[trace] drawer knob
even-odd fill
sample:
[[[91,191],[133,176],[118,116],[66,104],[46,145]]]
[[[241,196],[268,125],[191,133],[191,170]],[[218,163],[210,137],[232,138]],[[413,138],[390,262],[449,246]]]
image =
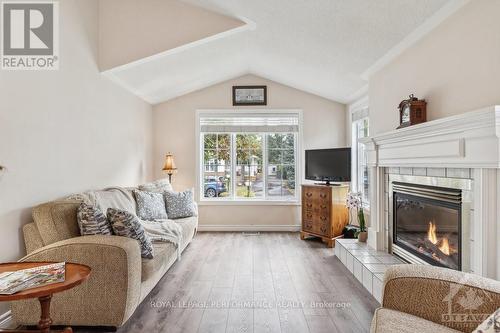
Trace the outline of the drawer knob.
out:
[[[310,192],[306,192],[306,196],[309,197],[313,196],[312,195],[312,193]]]

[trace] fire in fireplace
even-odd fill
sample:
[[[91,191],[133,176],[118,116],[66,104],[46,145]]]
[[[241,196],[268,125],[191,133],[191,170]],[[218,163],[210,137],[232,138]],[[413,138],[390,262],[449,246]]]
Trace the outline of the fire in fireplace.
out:
[[[446,267],[457,270],[461,270],[461,190],[396,182],[393,182],[393,252],[411,262],[425,262],[433,265]]]

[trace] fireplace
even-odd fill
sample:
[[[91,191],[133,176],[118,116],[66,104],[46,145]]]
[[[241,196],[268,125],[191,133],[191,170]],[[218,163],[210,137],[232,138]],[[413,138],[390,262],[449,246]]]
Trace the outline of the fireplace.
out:
[[[412,263],[424,263],[460,270],[462,265],[461,243],[462,195],[461,190],[448,188],[398,182],[393,182],[393,240],[392,249],[395,254]]]

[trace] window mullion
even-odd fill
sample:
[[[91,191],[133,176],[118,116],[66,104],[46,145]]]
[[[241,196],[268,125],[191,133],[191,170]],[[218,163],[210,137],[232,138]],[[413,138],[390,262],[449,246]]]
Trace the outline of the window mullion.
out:
[[[298,189],[299,167],[299,163],[298,165],[299,158],[298,154],[300,154],[299,148],[298,145],[298,134],[294,132],[294,169],[295,185],[294,189],[295,199],[298,199]]]
[[[200,202],[205,196],[205,192],[204,188],[205,180],[205,150],[205,133],[200,134],[200,141],[201,153],[199,150],[198,154],[200,155],[200,163],[201,167],[198,171],[200,176],[199,177],[200,180],[199,185],[199,196]]]
[[[262,180],[263,178],[263,197],[265,201],[267,198],[267,174],[268,168],[267,149],[268,149],[267,144],[267,133],[263,133],[262,136],[263,136],[262,143],[262,159],[263,157],[262,166],[263,170],[262,171],[263,175]]]
[[[237,162],[236,161],[236,134],[232,133],[231,134],[231,141],[230,145],[231,153],[231,199],[235,201],[236,195],[236,166]]]

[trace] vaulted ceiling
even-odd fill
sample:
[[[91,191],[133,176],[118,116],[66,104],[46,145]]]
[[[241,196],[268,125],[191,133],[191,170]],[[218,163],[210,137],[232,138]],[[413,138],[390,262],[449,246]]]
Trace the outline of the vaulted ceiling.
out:
[[[151,28],[144,28],[147,40],[164,45],[162,50],[151,48],[150,54],[138,55],[133,58],[113,64],[108,61],[102,68],[104,74],[150,103],[156,104],[199,89],[248,73],[255,74],[326,98],[345,103],[357,97],[367,84],[367,75],[382,63],[387,54],[398,55],[395,51],[411,39],[416,40],[418,30],[429,29],[454,11],[459,3],[467,0],[227,0],[186,0],[182,1],[166,0],[156,10],[155,20],[171,25],[162,30],[153,24]],[[101,14],[101,21],[113,21],[113,9],[109,8]],[[101,44],[107,44],[106,34],[114,25],[110,24],[101,34]],[[179,38],[185,28],[191,32],[184,42]],[[179,6],[183,8],[183,15],[176,15]],[[189,8],[197,13],[190,20]],[[112,49],[120,48],[119,43],[114,43]],[[115,1],[119,11],[121,1]],[[138,10],[137,15],[148,13]],[[149,2],[138,0],[135,4]],[[131,46],[143,45],[142,41]],[[134,37],[141,40],[140,34]],[[132,45],[123,46],[125,50]],[[176,43],[167,42],[174,39]],[[135,24],[140,24],[140,18]]]

